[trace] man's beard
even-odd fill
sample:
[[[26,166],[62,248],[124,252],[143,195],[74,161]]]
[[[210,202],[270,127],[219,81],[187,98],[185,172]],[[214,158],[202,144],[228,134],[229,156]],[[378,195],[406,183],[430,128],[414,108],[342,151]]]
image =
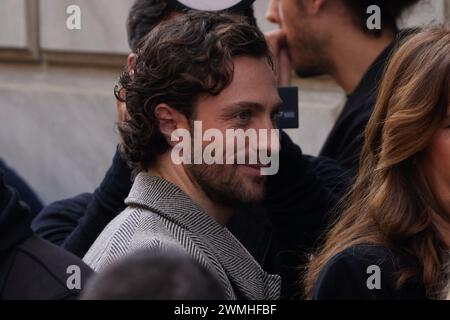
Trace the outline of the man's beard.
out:
[[[212,165],[201,164],[197,165],[187,165],[187,171],[202,190],[211,200],[222,205],[232,207],[243,204],[260,202],[263,198],[265,193],[265,187],[266,177],[262,176],[256,177],[245,176],[245,173],[240,173],[237,165]]]
[[[319,51],[315,51],[318,53],[312,54],[310,49],[301,48],[300,50],[303,50],[303,57],[301,62],[294,64],[294,68],[297,75],[302,78],[311,78],[326,75],[330,74],[329,73],[325,59],[320,55]]]
[[[290,53],[293,58],[293,67],[297,75],[303,78],[309,78],[331,74],[331,64],[324,50],[327,44],[326,39],[321,39],[314,35],[308,33],[308,30],[305,30],[301,33],[297,34],[290,44],[291,46]]]

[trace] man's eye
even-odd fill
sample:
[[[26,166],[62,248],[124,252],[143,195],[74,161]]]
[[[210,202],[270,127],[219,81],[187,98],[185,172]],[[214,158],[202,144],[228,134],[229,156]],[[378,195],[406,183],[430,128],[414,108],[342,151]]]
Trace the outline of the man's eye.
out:
[[[251,112],[249,111],[241,111],[243,112],[239,112],[236,116],[237,119],[242,122],[247,121],[249,121],[251,117]]]

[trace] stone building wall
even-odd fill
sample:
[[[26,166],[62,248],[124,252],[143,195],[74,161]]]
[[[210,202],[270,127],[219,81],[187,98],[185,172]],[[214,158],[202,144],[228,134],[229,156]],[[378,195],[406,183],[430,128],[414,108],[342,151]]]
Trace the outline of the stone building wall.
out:
[[[19,172],[36,190],[45,203],[87,191],[92,191],[101,180],[112,158],[118,137],[114,126],[115,116],[115,106],[112,91],[128,51],[125,28],[126,15],[134,0],[0,0],[0,156]],[[317,154],[345,99],[341,90],[328,78],[309,80],[297,80],[300,90],[300,129],[288,131],[293,139],[300,144],[306,153]],[[445,21],[449,16],[450,0],[429,0],[404,18],[404,25],[411,26]],[[82,9],[82,30],[67,30],[66,25],[66,8],[74,3]],[[263,20],[268,0],[256,0],[255,6],[260,26],[264,31],[275,27]]]

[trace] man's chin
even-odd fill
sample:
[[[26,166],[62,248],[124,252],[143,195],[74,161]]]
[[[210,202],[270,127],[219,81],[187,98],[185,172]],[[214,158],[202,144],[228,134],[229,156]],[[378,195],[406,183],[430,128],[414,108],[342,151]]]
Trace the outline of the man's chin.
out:
[[[327,75],[327,73],[322,70],[321,69],[309,66],[308,67],[302,66],[300,66],[295,68],[295,71],[298,76],[302,78],[312,78]]]
[[[241,184],[241,196],[245,199],[242,199],[244,203],[253,203],[262,201],[264,197],[265,193],[265,187],[266,177],[262,176],[257,177],[251,177],[242,179]]]

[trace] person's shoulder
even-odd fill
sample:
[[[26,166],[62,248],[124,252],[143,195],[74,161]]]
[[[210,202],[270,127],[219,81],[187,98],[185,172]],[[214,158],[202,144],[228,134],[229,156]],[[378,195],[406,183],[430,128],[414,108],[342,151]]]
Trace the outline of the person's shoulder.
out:
[[[31,257],[37,261],[41,261],[48,262],[48,268],[50,271],[55,270],[59,270],[60,267],[68,263],[73,264],[79,264],[81,268],[88,269],[90,268],[82,262],[81,259],[70,252],[50,242],[39,237],[40,236],[33,235],[19,246],[19,250],[27,254]],[[54,259],[56,256],[60,260]]]
[[[142,208],[137,210],[138,211],[133,214],[137,216],[134,220],[135,227],[135,231],[130,243],[130,250],[151,249],[153,250],[166,249],[178,250],[183,248],[182,247],[177,238],[181,238],[187,241],[187,230],[186,230],[175,222],[160,213],[148,208]]]
[[[348,248],[343,251],[336,256],[336,260],[343,259],[349,259],[356,262],[356,261],[363,265],[369,264],[388,265],[395,266],[396,255],[390,248],[386,246],[376,245],[366,245],[362,244],[360,245],[356,245]]]
[[[129,244],[137,229],[142,215],[142,210],[131,208],[127,208],[115,217],[103,230],[91,246],[83,258],[83,261],[96,271],[100,270],[111,261],[116,260],[125,254],[128,249]]]
[[[128,207],[121,215],[127,216],[126,222],[120,226],[120,230],[116,235],[116,239],[120,235],[128,232],[130,236],[126,250],[128,254],[140,250],[165,251],[170,250],[186,254],[188,250],[196,251],[194,241],[190,237],[190,232],[164,215],[148,207],[137,207]]]
[[[334,274],[348,273],[353,272],[350,276],[355,277],[355,276],[365,274],[365,270],[370,266],[377,265],[393,265],[393,254],[388,248],[380,246],[362,245],[356,245],[358,246],[353,246],[346,249],[337,254],[327,262],[321,272],[321,276],[324,276]]]
[[[314,289],[313,298],[316,299],[394,299],[405,298],[403,299],[422,297],[422,293],[420,281],[410,280],[408,284],[414,284],[405,289],[401,288],[397,288],[397,276],[400,269],[407,267],[414,267],[415,263],[414,259],[403,256],[384,246],[374,245],[357,245],[346,249],[334,256],[321,270]]]
[[[360,245],[356,245],[346,249],[339,254],[340,256],[345,257],[359,263],[360,265],[365,266],[376,265],[388,272],[397,272],[402,269],[408,268],[410,269],[419,268],[419,262],[416,258],[405,252],[387,246],[377,245],[362,244]]]
[[[75,299],[84,285],[93,272],[82,260],[69,252],[37,236],[32,236],[17,247],[4,290],[4,294],[13,299]],[[73,279],[68,279],[73,275]]]
[[[136,206],[129,206],[109,223],[95,241],[86,254],[83,259],[88,265],[96,271],[100,271],[112,262],[137,249],[149,249],[157,247],[163,247],[167,239],[164,235],[169,234],[165,225],[158,214],[149,209]]]
[[[135,206],[129,206],[119,214],[112,220],[108,224],[103,231],[102,234],[108,234],[108,239],[115,234],[120,233],[125,229],[127,233],[131,234],[135,232],[139,227],[146,224],[146,221],[150,220],[154,218],[154,213],[150,210],[141,207]]]

